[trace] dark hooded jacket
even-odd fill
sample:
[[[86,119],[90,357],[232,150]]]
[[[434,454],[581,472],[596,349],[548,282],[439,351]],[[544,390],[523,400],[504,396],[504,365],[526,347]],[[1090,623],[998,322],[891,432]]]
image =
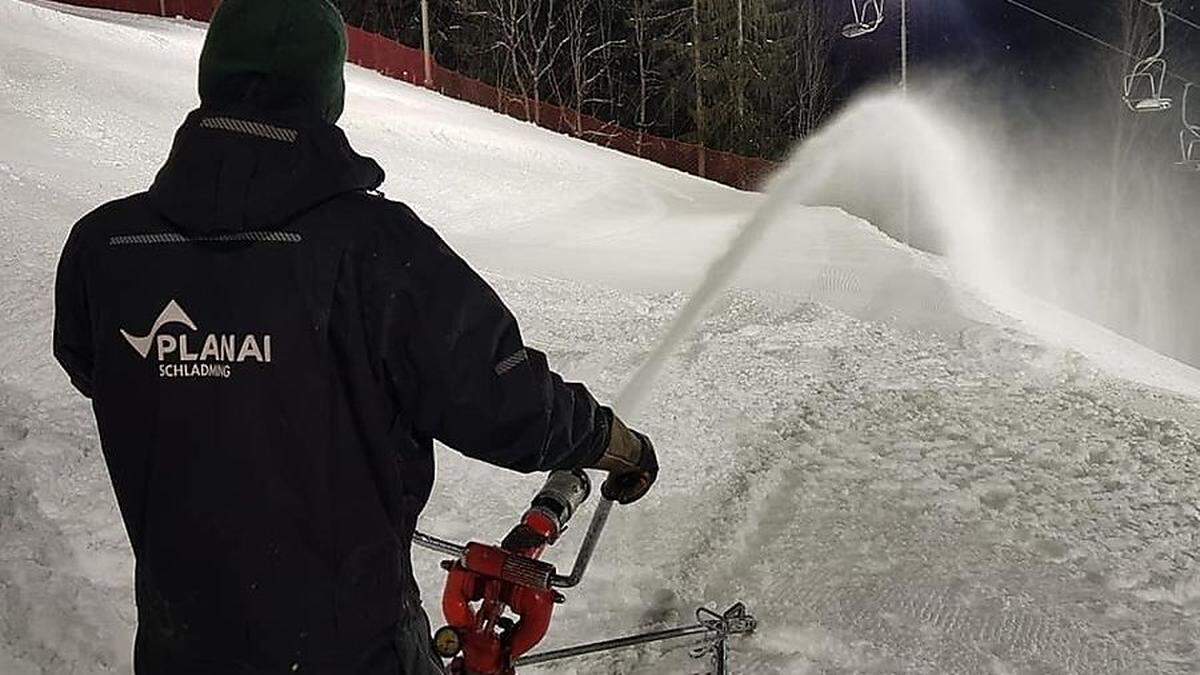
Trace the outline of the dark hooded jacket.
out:
[[[104,205],[75,225],[61,258],[56,289],[54,352],[76,387],[92,400],[106,461],[136,559],[137,636],[134,667],[141,673],[398,673],[396,627],[419,610],[408,554],[414,525],[432,489],[434,439],[484,462],[524,472],[588,465],[607,445],[611,416],[581,385],[565,383],[548,369],[544,355],[524,345],[517,324],[493,290],[408,208],[374,193],[384,178],[378,164],[354,153],[339,128],[324,122],[204,108],[191,114],[177,135],[169,160],[148,192]]]

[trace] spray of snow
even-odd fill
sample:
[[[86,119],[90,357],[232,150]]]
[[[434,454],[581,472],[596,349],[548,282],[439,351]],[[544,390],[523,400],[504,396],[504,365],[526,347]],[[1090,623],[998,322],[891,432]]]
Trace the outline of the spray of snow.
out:
[[[813,139],[801,145],[771,190],[785,191],[802,204],[836,206],[871,221],[894,238],[942,255],[957,279],[978,298],[1019,322],[1022,328],[1056,344],[1075,349],[1130,379],[1194,395],[1200,394],[1200,372],[1053,304],[1088,294],[1112,293],[1117,304],[1138,304],[1146,314],[1170,314],[1169,299],[1150,297],[1158,266],[1129,259],[1122,264],[1146,271],[1148,279],[1117,286],[1101,284],[1093,275],[1079,273],[1104,264],[1096,247],[1076,252],[1076,264],[1069,264],[1062,253],[1076,240],[1070,233],[1091,228],[1104,247],[1114,245],[1100,224],[1079,223],[1079,190],[1065,189],[1061,176],[1051,186],[1037,183],[1047,177],[1010,157],[1010,151],[994,138],[994,128],[951,112],[919,93],[876,92],[857,101]],[[1082,183],[1096,180],[1080,156],[1077,165],[1060,158],[1059,167]]]
[[[1021,281],[1032,259],[1036,265],[1046,256],[1025,246],[1014,246],[1016,215],[1001,197],[1000,185],[1011,183],[1011,169],[992,159],[1003,154],[987,143],[980,127],[945,113],[920,95],[880,91],[861,97],[814,136],[803,143],[770,182],[766,196],[716,258],[663,337],[617,398],[617,410],[634,417],[672,354],[701,321],[714,300],[737,280],[738,271],[772,227],[789,227],[797,206],[837,206],[873,222],[897,239],[942,255],[953,275],[989,305],[1021,322],[1021,326],[1042,338],[1078,350],[1130,378],[1164,388],[1200,395],[1200,373],[1023,291]],[[1061,268],[1053,283],[1061,287],[1070,284],[1071,268]],[[767,264],[776,278],[789,274],[779,260]],[[819,290],[819,278],[805,281],[809,291]],[[818,243],[812,237],[794,243],[810,247]],[[901,256],[915,266],[920,258]],[[1057,213],[1070,210],[1064,205],[1058,205]]]
[[[645,400],[656,379],[681,342],[689,337],[714,301],[726,290],[747,258],[761,241],[768,227],[795,206],[794,196],[808,194],[811,185],[826,177],[824,170],[809,174],[789,172],[768,191],[768,196],[739,228],[724,250],[710,264],[698,288],[691,294],[649,356],[621,391],[614,406],[623,415],[635,415]]]

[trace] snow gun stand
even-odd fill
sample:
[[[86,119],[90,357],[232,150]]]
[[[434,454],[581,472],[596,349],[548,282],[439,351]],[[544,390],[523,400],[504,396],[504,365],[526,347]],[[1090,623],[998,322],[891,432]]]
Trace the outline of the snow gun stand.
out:
[[[514,675],[517,667],[538,664],[642,644],[687,637],[700,638],[690,653],[694,659],[708,657],[712,675],[727,675],[729,671],[728,637],[753,632],[757,623],[740,602],[721,613],[700,607],[694,624],[527,655],[547,634],[554,605],[566,601],[558,589],[572,588],[580,583],[614,503],[604,498],[596,508],[570,575],[559,575],[554,566],[538,558],[559,539],[572,515],[587,498],[592,488],[584,472],[554,471],[519,522],[499,546],[473,542],[461,545],[416,531],[413,544],[454,557],[441,563],[448,574],[442,600],[446,624],[433,634],[434,650],[443,658],[452,660],[448,671],[453,675]]]

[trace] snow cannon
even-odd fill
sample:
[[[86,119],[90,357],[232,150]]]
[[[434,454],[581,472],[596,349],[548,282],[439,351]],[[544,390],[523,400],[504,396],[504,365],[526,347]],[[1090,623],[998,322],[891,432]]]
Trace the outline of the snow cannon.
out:
[[[554,588],[572,586],[571,578],[558,575],[554,566],[539,559],[546,549],[557,541],[571,518],[591,492],[590,480],[583,471],[556,471],[551,474],[519,522],[498,546],[471,541],[462,547],[445,542],[438,549],[458,556],[441,564],[448,574],[441,602],[446,624],[434,634],[435,651],[444,658],[451,658],[450,671],[456,675],[507,675],[514,673],[513,662],[541,642],[548,630],[554,606],[566,599]],[[418,534],[418,544],[430,536]]]
[[[417,531],[414,535],[414,545],[454,557],[441,563],[448,574],[441,603],[446,622],[433,636],[434,652],[448,660],[451,675],[515,675],[515,668],[691,636],[700,640],[690,652],[692,658],[709,658],[712,675],[727,675],[729,669],[728,637],[753,633],[758,624],[741,602],[720,613],[700,607],[693,624],[533,654],[527,654],[546,637],[555,605],[566,601],[560,590],[580,584],[614,503],[604,498],[595,510],[569,576],[557,574],[555,566],[539,558],[560,539],[570,520],[591,492],[590,480],[581,470],[552,472],[518,523],[498,545],[473,542],[461,545]]]

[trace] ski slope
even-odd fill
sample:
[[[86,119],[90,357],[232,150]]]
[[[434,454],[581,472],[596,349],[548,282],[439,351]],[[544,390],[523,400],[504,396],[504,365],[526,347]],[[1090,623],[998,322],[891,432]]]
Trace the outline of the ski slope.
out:
[[[658,488],[638,506],[616,510],[590,574],[559,611],[548,646],[563,645],[689,621],[694,607],[745,601],[760,620],[760,633],[734,645],[736,673],[1192,673],[1200,670],[1200,412],[1196,372],[1079,321],[1040,321],[1050,312],[1002,312],[940,259],[911,251],[839,209],[794,207],[768,233],[731,289],[673,358],[636,424],[657,440],[663,469]],[[57,254],[72,222],[101,202],[145,188],[164,159],[175,127],[195,102],[195,65],[203,35],[197,24],[12,0],[0,0],[0,568],[0,674],[128,672],[133,625],[132,561],[109,486],[87,403],[72,391],[50,356],[51,292]],[[610,400],[643,359],[712,260],[764,200],[549,132],[351,67],[344,127],[359,151],[376,157],[388,172],[387,195],[406,201],[488,277],[556,368]],[[539,485],[539,478],[498,473],[441,449],[438,486],[420,527],[450,539],[500,538]],[[683,643],[529,669],[539,673],[687,673],[701,671]],[[413,555],[435,623],[441,574],[437,557],[418,551]],[[584,529],[577,527],[555,553],[564,565]]]

